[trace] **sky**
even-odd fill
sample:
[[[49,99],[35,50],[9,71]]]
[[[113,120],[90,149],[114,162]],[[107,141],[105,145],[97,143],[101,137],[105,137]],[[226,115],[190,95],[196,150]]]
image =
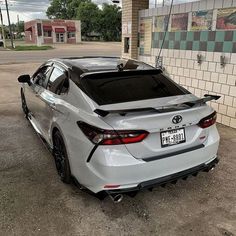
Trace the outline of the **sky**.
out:
[[[9,8],[10,18],[12,23],[16,23],[17,21],[17,16],[18,14],[20,20],[27,21],[34,19],[38,19],[47,18],[45,13],[49,5],[49,0],[8,0],[9,4]],[[3,11],[3,18],[4,24],[8,24],[7,19],[6,10],[4,10],[5,8],[5,0],[0,0],[0,5]],[[111,4],[111,0],[93,0],[93,2],[98,3],[96,4],[100,5],[105,2],[110,2]],[[150,5],[154,6],[155,2],[158,4],[162,2],[164,0],[150,0]],[[194,0],[173,0],[176,2],[174,3],[192,1]]]
[[[24,21],[28,21],[35,18],[44,18],[46,17],[45,13],[49,4],[49,0],[8,0],[9,6],[9,10],[11,22],[17,22],[17,15],[19,15],[19,19]],[[0,5],[3,10],[3,18],[4,24],[8,24],[7,20],[6,9],[5,4],[5,0],[0,0]]]
[[[8,0],[9,4],[9,10],[11,22],[13,23],[17,22],[17,16],[18,14],[20,20],[27,21],[38,18],[38,19],[47,18],[45,13],[49,5],[49,0]],[[3,11],[3,18],[4,24],[8,24],[7,20],[7,16],[5,8],[5,0],[0,0],[0,5]],[[92,1],[96,3],[99,5],[103,3],[104,2],[112,2],[109,0],[94,0]]]

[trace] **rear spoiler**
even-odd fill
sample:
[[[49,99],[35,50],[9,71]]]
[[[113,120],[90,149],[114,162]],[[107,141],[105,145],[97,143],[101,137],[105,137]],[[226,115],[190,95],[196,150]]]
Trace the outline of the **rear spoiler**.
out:
[[[124,116],[128,113],[138,112],[153,111],[164,112],[173,111],[181,107],[185,106],[185,110],[188,107],[193,107],[196,105],[202,105],[206,103],[207,102],[214,100],[219,100],[221,96],[205,94],[203,98],[193,101],[183,103],[160,107],[160,108],[147,107],[147,108],[128,109],[120,110],[106,110],[98,109],[94,110],[94,114],[95,113],[102,117],[105,117],[110,114],[119,114]]]

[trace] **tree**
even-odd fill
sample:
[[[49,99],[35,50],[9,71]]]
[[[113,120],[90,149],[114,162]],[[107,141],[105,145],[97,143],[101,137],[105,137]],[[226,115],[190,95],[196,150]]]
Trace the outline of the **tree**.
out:
[[[88,36],[90,34],[94,32],[98,32],[99,26],[98,28],[99,24],[100,11],[97,5],[92,2],[84,2],[79,5],[77,12],[77,19],[80,20],[81,20],[81,27],[82,35]]]
[[[72,0],[68,5],[68,15],[72,18],[70,19],[74,19],[76,18],[78,9],[81,3],[90,2],[89,0]]]
[[[99,21],[99,31],[102,35],[103,39],[106,41],[120,41],[121,37],[121,19],[122,17],[121,8],[115,5],[110,5],[104,2],[102,10],[100,14]]]
[[[72,2],[69,0],[51,0],[50,6],[48,8],[46,13],[49,18],[67,19],[69,18],[68,14],[67,13],[68,6],[68,2]]]
[[[18,32],[19,33],[25,32],[24,31],[24,21],[19,21],[19,24],[17,24]]]
[[[81,20],[81,27],[82,35],[86,37],[91,35],[91,33],[98,34],[106,41],[116,41],[121,39],[121,8],[115,5],[103,4],[102,10],[94,3],[90,0],[50,0],[50,5],[47,10],[47,15],[49,18],[68,19],[76,19]]]
[[[51,1],[46,13],[49,18],[66,19],[72,19],[76,18],[77,12],[77,10],[80,4],[86,2],[90,2],[90,0],[49,0]]]

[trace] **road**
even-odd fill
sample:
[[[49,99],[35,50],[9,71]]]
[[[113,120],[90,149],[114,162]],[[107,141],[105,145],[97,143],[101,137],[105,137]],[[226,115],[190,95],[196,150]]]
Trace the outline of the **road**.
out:
[[[0,64],[23,63],[28,62],[39,62],[41,63],[49,59],[54,58],[68,57],[89,56],[121,56],[121,43],[99,43],[83,42],[82,44],[72,45],[67,45],[61,44],[54,45],[55,49],[43,51],[0,51]]]
[[[119,205],[115,204],[108,198],[102,202],[72,185],[66,185],[62,183],[57,175],[53,159],[22,113],[19,92],[20,88],[16,78],[21,74],[31,73],[38,67],[40,63],[23,63],[25,64],[0,65],[0,235],[9,236],[15,235],[20,236],[67,236],[90,235],[102,236],[111,235],[126,235],[197,236],[231,236],[236,235],[236,160],[235,156],[236,150],[236,130],[222,125],[218,125],[221,136],[221,143],[219,151],[220,162],[216,169],[208,173],[201,173],[196,177],[191,177],[186,181],[180,181],[175,185],[168,185],[164,188],[158,187],[151,192],[143,191],[134,198],[126,197]]]

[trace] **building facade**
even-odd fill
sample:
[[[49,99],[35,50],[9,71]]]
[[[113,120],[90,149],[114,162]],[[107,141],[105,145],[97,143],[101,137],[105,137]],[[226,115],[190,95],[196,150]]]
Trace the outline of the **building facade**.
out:
[[[122,53],[123,57],[131,57],[146,62],[155,66],[159,63],[163,66],[172,79],[186,88],[197,96],[202,97],[206,94],[216,94],[222,96],[219,101],[209,103],[218,113],[218,122],[231,127],[236,128],[236,20],[236,0],[204,0],[181,4],[174,5],[171,12],[169,21],[170,6],[150,9],[145,8],[149,2],[148,0],[123,0],[123,6],[124,4],[129,8],[124,11],[122,23],[123,27],[122,37],[123,45]],[[138,11],[138,16],[132,17]]]
[[[81,41],[81,25],[80,21],[72,20],[64,20],[54,19],[52,20],[34,20],[27,22],[25,22],[25,42],[28,43],[40,45],[44,44],[63,43],[68,43],[73,44],[82,42]]]

